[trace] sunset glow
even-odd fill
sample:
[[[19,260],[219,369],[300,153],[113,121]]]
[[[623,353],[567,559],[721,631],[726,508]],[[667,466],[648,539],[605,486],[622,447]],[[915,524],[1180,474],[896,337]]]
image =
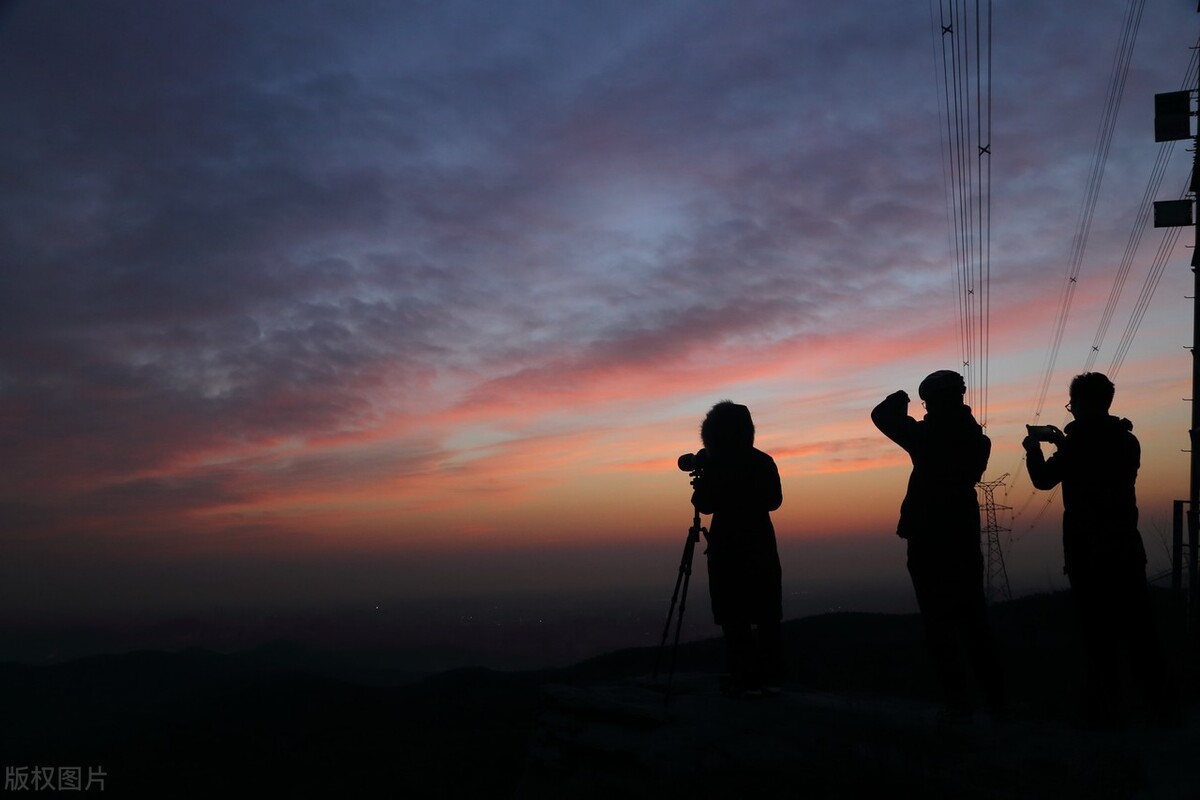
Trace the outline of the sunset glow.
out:
[[[17,2],[0,11],[0,204],[0,413],[4,458],[0,514],[7,613],[246,600],[286,584],[288,598],[305,598],[304,582],[278,579],[277,565],[304,562],[318,596],[453,590],[461,583],[515,590],[556,571],[535,559],[561,557],[596,587],[669,578],[691,514],[688,480],[674,459],[699,447],[698,424],[710,405],[726,397],[751,407],[760,448],[776,457],[786,498],[774,520],[787,556],[818,540],[861,540],[904,565],[893,535],[908,459],[870,425],[869,410],[887,394],[960,362],[929,13],[914,4],[616,4],[82,3]],[[1032,494],[1018,445],[1031,418],[1124,8],[1120,2],[1002,4],[995,25],[991,354],[987,429],[995,444],[988,479],[1011,473],[1008,504],[1019,510]],[[1153,93],[1178,89],[1196,36],[1194,4],[1168,3],[1146,10],[1076,298],[1046,407],[1057,417],[1071,376],[1082,369],[1154,160]],[[1171,500],[1186,494],[1191,274],[1185,231],[1120,374],[1114,412],[1132,419],[1144,449],[1139,494],[1148,525],[1166,525]],[[1014,521],[1013,588],[1040,588],[1055,569],[1059,501],[1035,521],[1042,494]],[[1148,229],[1096,369],[1104,371],[1162,233]],[[850,566],[799,557],[783,569],[852,581]],[[1178,142],[1159,200],[1176,198],[1190,167]],[[344,563],[360,558],[395,576],[362,581]],[[463,553],[507,553],[493,568],[455,561]],[[107,595],[105,573],[128,585]]]

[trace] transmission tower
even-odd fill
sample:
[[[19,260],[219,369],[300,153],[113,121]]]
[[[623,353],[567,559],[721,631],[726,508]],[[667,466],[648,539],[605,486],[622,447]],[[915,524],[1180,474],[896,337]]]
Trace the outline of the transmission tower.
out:
[[[999,537],[1000,532],[1011,532],[1011,527],[1003,527],[998,523],[997,510],[1011,510],[1010,506],[997,506],[993,493],[997,487],[1003,485],[1009,474],[1005,473],[998,479],[985,482],[981,481],[977,485],[983,496],[983,507],[986,521],[983,530],[987,547],[985,593],[986,599],[989,604],[997,600],[1011,600],[1011,593]]]

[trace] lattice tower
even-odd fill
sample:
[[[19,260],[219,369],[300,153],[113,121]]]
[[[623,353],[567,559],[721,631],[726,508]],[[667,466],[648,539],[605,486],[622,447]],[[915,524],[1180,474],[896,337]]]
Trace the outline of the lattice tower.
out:
[[[996,488],[1003,485],[1009,473],[1006,473],[994,481],[978,482],[977,487],[982,495],[982,509],[984,513],[984,526],[982,532],[986,549],[986,567],[985,596],[989,604],[998,600],[1011,600],[1011,592],[1004,562],[999,533],[1010,533],[1012,528],[1001,525],[998,520],[997,510],[1011,510],[1010,506],[997,505],[994,494]]]

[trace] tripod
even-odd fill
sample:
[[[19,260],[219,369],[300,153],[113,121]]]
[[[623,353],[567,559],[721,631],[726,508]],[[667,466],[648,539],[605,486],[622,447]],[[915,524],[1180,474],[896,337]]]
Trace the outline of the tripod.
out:
[[[700,513],[695,509],[692,525],[688,532],[670,605],[657,654],[652,678],[657,679],[664,649],[670,630],[672,619],[675,615],[678,602],[678,612],[673,643],[671,651],[670,669],[667,678],[664,702],[669,702],[670,698],[671,683],[675,670],[677,650],[686,603],[686,598],[692,570],[692,565],[695,547],[702,534],[707,535],[708,531],[701,526]]]

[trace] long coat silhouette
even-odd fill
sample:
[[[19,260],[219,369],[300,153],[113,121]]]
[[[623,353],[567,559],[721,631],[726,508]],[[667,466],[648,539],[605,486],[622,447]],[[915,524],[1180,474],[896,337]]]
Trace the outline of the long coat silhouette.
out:
[[[774,459],[751,445],[710,452],[703,475],[698,479],[692,502],[701,513],[712,514],[707,550],[710,591],[714,621],[719,625],[777,621],[782,618],[781,573],[774,528],[769,513],[779,508],[782,502],[780,477]]]
[[[754,447],[754,427],[748,407],[723,400],[708,411],[700,429],[704,446],[704,465],[694,482],[693,504],[700,513],[712,514],[707,549],[710,594],[714,620],[722,629],[730,669],[722,690],[733,695],[778,690],[784,671],[781,631],[782,607],[781,573],[774,528],[769,514],[782,504],[781,482],[776,464],[770,456]]]

